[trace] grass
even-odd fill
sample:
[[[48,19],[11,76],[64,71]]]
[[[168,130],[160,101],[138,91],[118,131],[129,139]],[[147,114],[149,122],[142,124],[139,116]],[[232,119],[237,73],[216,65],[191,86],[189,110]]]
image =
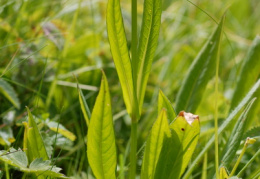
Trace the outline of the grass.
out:
[[[241,71],[249,49],[260,31],[259,14],[260,3],[256,0],[245,1],[241,0],[228,2],[222,0],[211,2],[205,0],[199,1],[163,1],[160,34],[146,90],[140,119],[137,126],[131,124],[131,117],[127,114],[119,79],[113,61],[106,31],[106,11],[107,1],[84,1],[80,0],[48,1],[29,1],[1,0],[0,8],[0,76],[13,88],[20,103],[20,108],[15,107],[6,96],[0,93],[0,131],[6,133],[7,139],[0,134],[0,149],[4,150],[13,146],[23,148],[23,135],[19,135],[22,128],[22,122],[26,120],[27,115],[25,105],[30,108],[41,130],[48,138],[54,148],[52,158],[56,166],[63,168],[62,173],[73,178],[91,178],[92,174],[86,154],[86,138],[88,127],[85,121],[85,117],[81,111],[76,82],[74,73],[79,83],[91,86],[82,90],[82,94],[85,98],[90,111],[93,110],[102,75],[101,68],[107,76],[110,92],[113,117],[118,116],[114,120],[115,138],[118,162],[118,170],[116,174],[133,178],[140,175],[143,151],[137,153],[137,159],[130,152],[142,148],[157,117],[157,100],[160,88],[175,107],[178,93],[192,63],[204,44],[210,37],[217,25],[214,18],[218,23],[226,10],[226,17],[223,34],[218,55],[219,61],[214,66],[216,78],[210,78],[200,99],[196,110],[192,112],[200,116],[201,134],[191,162],[198,156],[208,143],[215,130],[215,148],[210,146],[204,155],[206,159],[198,161],[191,172],[193,178],[212,177],[221,163],[224,149],[228,142],[235,123],[230,123],[221,134],[217,130],[222,130],[221,126],[235,107],[244,97],[259,78],[259,70],[254,69],[243,72],[255,76],[244,79],[246,86],[236,98],[232,100],[232,94],[236,89]],[[132,1],[134,7],[131,13],[131,5],[130,1],[122,0],[121,5],[127,40],[127,45],[130,50],[132,59],[137,59],[138,47],[137,43],[141,28],[143,5],[140,1]],[[231,172],[235,164],[238,175],[243,178],[258,176],[260,159],[258,155],[259,137],[256,143],[248,146],[239,165],[233,159],[226,168]],[[260,126],[259,118],[260,104],[258,98],[252,106],[252,110],[248,115],[248,123],[244,131],[245,135],[254,127]],[[64,127],[68,135],[72,133],[78,137],[73,142],[63,135],[50,130],[47,124],[48,120],[56,122]],[[4,178],[21,176],[21,172],[0,162],[0,171],[4,172]],[[255,56],[253,64],[259,65],[259,56]],[[260,98],[259,89],[253,96]],[[256,137],[246,135],[241,141],[245,141],[246,137]],[[243,112],[243,108],[235,117],[236,118]],[[244,144],[240,144],[238,149],[242,149]],[[131,134],[131,128],[137,132]],[[134,136],[130,142],[130,135]],[[136,167],[130,164],[137,163]],[[14,143],[8,142],[14,139]],[[201,171],[202,165],[205,170]]]

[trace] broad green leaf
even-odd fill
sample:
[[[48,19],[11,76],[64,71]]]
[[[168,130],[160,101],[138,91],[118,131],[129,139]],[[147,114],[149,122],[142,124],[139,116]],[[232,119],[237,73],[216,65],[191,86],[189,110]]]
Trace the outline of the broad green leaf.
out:
[[[2,79],[0,79],[0,93],[2,93],[14,106],[18,109],[20,109],[20,103],[16,93],[11,85],[10,85],[5,81]]]
[[[180,112],[182,110],[188,111],[194,113],[196,110],[201,100],[207,84],[212,77],[215,73],[215,68],[217,56],[219,50],[219,46],[221,39],[224,20],[224,15],[212,36],[204,46],[195,59],[190,67],[185,79],[177,95],[176,100],[176,112]]]
[[[158,113],[164,108],[166,110],[167,116],[170,122],[172,122],[176,117],[176,115],[171,103],[168,98],[164,95],[162,91],[160,89],[159,93],[158,102]]]
[[[235,117],[240,111],[252,98],[252,97],[259,88],[260,86],[260,79],[259,79],[239,104],[229,115],[222,125],[219,127],[218,131],[218,135],[220,135],[229,125]],[[201,160],[204,155],[214,143],[215,136],[213,135],[201,152],[196,157],[191,164],[183,177],[183,179],[187,179],[190,175],[192,171],[195,167],[197,163]]]
[[[86,121],[87,126],[89,126],[89,122],[91,114],[88,106],[85,99],[81,89],[80,90],[79,85],[77,85],[78,92],[80,105],[84,118]]]
[[[162,147],[165,135],[166,136],[170,136],[171,134],[169,126],[167,119],[166,110],[162,109],[157,119],[152,128],[149,136],[146,143],[143,161],[142,167],[141,178],[144,179],[154,178],[154,173],[156,166]]]
[[[72,141],[75,141],[76,137],[73,133],[67,130],[64,126],[53,121],[47,121],[46,123],[47,125],[52,131],[57,132],[61,134]],[[58,127],[58,132],[57,130]]]
[[[27,108],[28,116],[28,127],[26,132],[27,134],[27,151],[29,162],[32,162],[34,159],[39,158],[43,158],[43,160],[48,160],[49,158],[46,151],[43,140],[38,128],[28,107],[25,108]],[[24,140],[26,140],[25,138]]]
[[[253,98],[249,103],[246,108],[240,116],[236,123],[235,127],[234,127],[232,132],[226,145],[224,150],[223,151],[223,156],[221,160],[221,166],[226,166],[227,168],[235,157],[236,153],[240,145],[243,135],[245,131],[245,127],[248,120],[247,121],[247,117],[252,106],[256,99],[257,98]]]
[[[181,142],[180,142],[178,137],[174,130],[171,130],[171,136],[166,136],[164,139],[162,148],[160,154],[155,171],[154,179],[175,179],[180,178],[183,159],[183,150]]]
[[[122,87],[123,95],[127,110],[130,115],[134,114],[139,115],[138,109],[138,105],[136,95],[134,91],[133,82],[132,68],[128,50],[124,27],[123,24],[123,20],[121,11],[120,6],[120,1],[118,0],[110,0],[108,1],[107,12],[107,28],[109,41],[112,54],[113,58],[119,78]]]
[[[230,109],[233,110],[235,106],[237,106],[241,100],[246,94],[246,93],[255,82],[259,79],[260,71],[260,37],[258,36],[254,39],[253,43],[249,49],[249,50],[242,65],[240,74],[239,75],[237,84],[231,101],[231,105]]]
[[[175,120],[170,126],[170,128],[174,130],[177,135],[180,142],[181,142],[183,151],[181,155],[182,155],[182,161],[181,170],[180,174],[182,174],[186,168],[191,158],[197,144],[200,132],[199,116],[188,113],[181,111]]]
[[[28,160],[26,155],[21,149],[15,150],[14,148],[10,148],[10,149],[9,153],[8,151],[0,151],[0,160],[1,160],[6,163],[13,166],[20,168],[26,168],[28,164]]]
[[[111,179],[115,178],[116,162],[116,155],[115,138],[113,126],[113,122],[111,108],[111,104],[108,83],[105,75],[103,72],[103,76],[99,93],[96,100],[92,114],[90,122],[89,127],[87,138],[87,154],[89,163],[91,167],[96,178],[101,179]]]
[[[139,111],[141,111],[145,94],[146,87],[153,60],[154,55],[157,45],[160,28],[161,21],[162,5],[162,1],[160,0],[145,0],[144,2],[143,17],[140,38],[139,37],[138,54],[138,58],[136,62],[134,58],[133,60],[133,72],[134,80],[138,79],[137,80],[137,86],[136,84],[137,92],[137,98],[139,102]]]
[[[41,158],[37,158],[31,162],[29,166],[28,165],[28,160],[25,152],[24,152],[20,149],[16,150],[12,148],[11,147],[10,151],[0,151],[0,160],[12,166],[16,167],[20,170],[27,173],[34,173],[37,177],[38,178],[46,178],[47,176],[59,178],[67,178],[66,176],[60,173],[59,173],[61,170],[62,169],[55,166],[51,165],[51,161],[47,160],[43,161],[43,159]]]
[[[220,176],[219,174],[220,178],[221,179],[228,179],[229,177],[226,171],[225,167],[221,167],[220,170]]]

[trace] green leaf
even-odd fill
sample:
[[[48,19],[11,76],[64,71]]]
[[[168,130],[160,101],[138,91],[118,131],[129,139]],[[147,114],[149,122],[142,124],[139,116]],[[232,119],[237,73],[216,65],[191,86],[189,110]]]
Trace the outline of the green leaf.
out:
[[[182,156],[183,150],[182,145],[175,131],[171,130],[171,136],[169,137],[165,137],[163,142],[163,146],[158,160],[155,172],[155,176],[154,179],[175,179],[180,178],[181,168],[183,160],[183,154]]]
[[[14,148],[10,148],[10,152],[1,150],[0,153],[0,160],[1,160],[6,163],[15,167],[21,168],[22,169],[26,168],[28,164],[28,160],[26,155],[21,149],[15,150]]]
[[[20,109],[20,103],[16,93],[11,85],[10,85],[5,81],[2,79],[0,79],[0,93],[2,93],[14,106],[18,109]]]
[[[49,158],[46,150],[44,144],[42,137],[30,111],[28,107],[25,108],[27,108],[28,116],[28,126],[26,125],[24,126],[28,128],[26,129],[25,130],[25,134],[27,134],[26,138],[23,140],[26,140],[27,146],[27,152],[26,152],[28,156],[29,162],[31,162],[35,159],[38,158],[43,158],[43,160],[48,160]]]
[[[133,61],[133,71],[134,79],[137,79],[137,98],[139,102],[139,111],[141,111],[145,94],[146,87],[153,60],[154,55],[157,45],[160,28],[161,20],[161,15],[162,11],[161,4],[162,4],[161,0],[145,0],[144,2],[143,17],[140,38],[139,37],[138,54],[138,60],[137,62]]]
[[[153,178],[155,169],[161,150],[163,143],[164,137],[167,136],[169,137],[171,134],[169,126],[167,119],[166,110],[162,109],[156,121],[153,126],[150,134],[148,138],[146,143],[143,161],[142,168],[141,177],[142,179],[146,179]]]
[[[115,138],[113,126],[113,122],[111,108],[111,104],[108,83],[105,75],[103,72],[103,76],[99,93],[95,103],[90,122],[89,127],[87,138],[87,154],[90,165],[96,178],[101,179],[106,179],[104,178],[111,179],[115,178],[116,162],[116,155]]]
[[[6,145],[10,146],[12,142],[13,143],[15,141],[15,137],[14,139],[12,128],[8,125],[1,127],[0,134],[0,144],[2,145]]]
[[[225,167],[221,167],[220,170],[220,179],[228,179],[229,177],[226,171]]]
[[[226,145],[224,150],[223,151],[223,156],[221,160],[221,166],[226,166],[227,168],[235,157],[236,153],[236,152],[238,149],[244,133],[245,132],[245,128],[247,121],[247,117],[252,106],[256,99],[257,98],[253,98],[249,103],[246,108],[240,116],[236,123],[235,127],[234,127],[232,132]]]
[[[164,108],[166,110],[167,116],[170,122],[172,122],[176,117],[176,115],[171,103],[168,98],[164,95],[162,91],[160,89],[159,93],[158,102],[158,113]]]
[[[188,113],[181,111],[175,121],[170,125],[170,128],[174,130],[178,137],[178,138],[182,145],[182,151],[183,149],[182,157],[182,161],[181,170],[180,174],[182,174],[186,168],[189,162],[196,147],[198,140],[200,132],[199,116]]]
[[[233,110],[234,107],[238,105],[241,100],[246,94],[246,93],[250,88],[250,87],[254,85],[255,82],[259,79],[260,71],[260,62],[259,64],[260,58],[260,37],[258,36],[256,36],[256,37],[253,42],[253,43],[249,49],[249,50],[242,65],[240,74],[239,75],[237,84],[231,101],[231,105],[230,109]]]
[[[260,79],[259,79],[239,104],[229,115],[222,125],[219,127],[218,131],[218,135],[220,135],[229,125],[235,117],[240,111],[251,99],[255,92],[259,89],[260,85]],[[191,164],[183,177],[183,179],[187,179],[190,175],[192,171],[195,167],[197,163],[201,160],[204,155],[214,143],[215,137],[214,135],[213,135],[201,152],[200,152]]]
[[[77,86],[79,98],[80,105],[84,118],[86,121],[87,126],[89,126],[89,123],[91,114],[88,106],[86,102],[85,98],[81,89],[80,90],[78,83]]]
[[[185,79],[177,95],[176,100],[176,112],[180,112],[182,110],[188,111],[194,113],[196,110],[201,100],[207,84],[212,77],[215,73],[215,67],[217,56],[219,49],[219,42],[220,44],[224,20],[224,15],[212,36],[204,46],[195,59],[190,67]]]
[[[134,114],[139,115],[138,106],[136,95],[134,91],[133,82],[132,68],[131,63],[129,56],[126,39],[125,32],[123,24],[123,20],[121,11],[120,6],[120,1],[118,0],[110,0],[108,1],[107,12],[107,28],[109,41],[112,54],[113,58],[119,78],[122,87],[123,95],[127,110],[130,115]]]
[[[75,141],[76,137],[73,133],[67,130],[64,126],[53,121],[46,121],[47,126],[52,130],[52,131],[57,132],[61,134],[72,141]],[[58,127],[58,132],[57,130]]]
[[[62,171],[60,170],[62,169],[52,165],[50,165],[52,161],[46,160],[44,162],[42,158],[37,158],[30,163],[29,168],[28,165],[28,160],[25,152],[24,152],[20,149],[17,150],[13,148],[10,148],[10,151],[0,151],[0,160],[12,166],[16,167],[20,170],[27,173],[33,173],[38,177],[47,178],[42,176],[44,176],[47,176],[59,178],[67,178],[66,176],[58,172]]]

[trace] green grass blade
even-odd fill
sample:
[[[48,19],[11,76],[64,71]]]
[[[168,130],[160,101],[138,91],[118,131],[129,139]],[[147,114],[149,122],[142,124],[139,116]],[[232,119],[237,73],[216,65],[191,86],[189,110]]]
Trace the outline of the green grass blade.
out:
[[[176,112],[180,112],[182,110],[188,111],[194,113],[196,110],[201,100],[201,98],[205,90],[208,81],[212,78],[215,73],[215,66],[217,58],[217,54],[219,49],[219,44],[221,40],[221,36],[224,22],[224,15],[215,31],[199,53],[193,62],[185,79],[177,95],[176,100]]]
[[[143,161],[142,168],[141,177],[142,179],[146,179],[153,178],[156,165],[162,148],[163,142],[165,135],[166,135],[170,136],[170,132],[169,123],[168,125],[166,110],[162,109],[156,121],[153,126],[150,134],[148,138],[146,143]]]
[[[11,85],[10,85],[5,81],[2,79],[0,79],[0,93],[2,93],[14,106],[18,109],[20,109],[20,102],[18,98],[16,93]]]
[[[254,85],[243,99],[239,104],[229,115],[222,125],[219,127],[218,132],[219,135],[227,128],[234,118],[240,111],[252,98],[252,97],[257,90],[259,89],[260,85],[260,80],[258,80]],[[192,170],[196,167],[197,163],[201,160],[204,155],[214,143],[215,136],[211,136],[213,137],[208,141],[206,145],[203,149],[197,156],[191,164],[190,166],[183,177],[183,179],[187,179],[191,174]]]
[[[127,110],[130,115],[134,113],[135,113],[139,114],[138,109],[137,107],[138,107],[136,96],[134,90],[133,83],[132,68],[128,50],[127,46],[127,42],[124,28],[122,15],[120,7],[120,1],[118,0],[110,0],[108,1],[107,12],[107,27],[108,35],[111,51],[116,68],[122,88],[124,100],[126,105]],[[136,106],[137,109],[132,109]]]
[[[238,149],[244,133],[245,132],[245,128],[247,121],[247,117],[252,106],[256,99],[257,98],[253,98],[249,103],[246,108],[240,116],[236,123],[235,127],[234,127],[232,132],[226,145],[224,150],[223,151],[223,156],[221,160],[221,166],[223,166],[228,167],[234,158],[235,158],[236,152]]]
[[[237,84],[232,98],[231,103],[230,109],[233,110],[234,108],[246,94],[246,93],[255,82],[259,79],[260,72],[259,68],[260,70],[260,38],[258,35],[254,40],[243,62],[241,69],[240,75],[239,75]]]
[[[89,163],[91,167],[96,178],[111,179],[115,178],[116,162],[116,154],[115,137],[114,132],[110,98],[109,89],[107,81],[105,74],[103,74],[103,78],[101,84],[100,90],[97,98],[94,107],[89,126],[88,134],[87,147],[87,154]]]
[[[158,38],[160,29],[161,19],[161,11],[162,13],[161,4],[162,4],[161,0],[145,0],[144,2],[143,19],[140,37],[139,39],[138,52],[138,62],[134,63],[133,61],[133,71],[134,79],[137,79],[137,98],[139,102],[139,110],[141,111],[147,83],[154,55],[157,45]]]
[[[170,123],[171,122],[176,118],[176,115],[171,103],[168,98],[164,95],[162,91],[160,89],[159,93],[158,102],[158,115],[163,108],[165,109],[167,114],[167,118],[168,118]]]
[[[28,121],[27,140],[27,154],[29,154],[28,158],[30,163],[31,162],[37,158],[43,158],[43,160],[48,160],[49,158],[41,135],[37,125],[28,107],[25,108],[27,108],[28,116]]]
[[[182,161],[181,170],[180,174],[182,174],[186,168],[191,158],[197,144],[200,132],[199,116],[196,115],[188,116],[188,113],[182,112],[180,112],[180,113],[176,119],[170,126],[170,128],[174,130],[178,137],[180,142],[181,142],[183,151],[182,156]],[[187,122],[191,120],[191,121],[193,123]]]
[[[78,92],[80,105],[81,109],[82,112],[87,125],[88,127],[89,125],[89,123],[91,115],[89,108],[87,104],[84,96],[82,91],[79,87],[79,85],[77,85]]]

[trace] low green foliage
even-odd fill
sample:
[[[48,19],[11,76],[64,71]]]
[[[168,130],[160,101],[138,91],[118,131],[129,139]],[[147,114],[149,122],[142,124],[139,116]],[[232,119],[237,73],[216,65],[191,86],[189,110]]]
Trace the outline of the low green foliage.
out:
[[[228,2],[220,1],[194,1],[146,0],[142,1],[111,0],[89,1],[76,0],[60,1],[26,0],[28,1],[0,0],[0,7],[0,178],[32,178],[113,179],[117,178],[166,179],[216,178],[221,179],[254,179],[260,177],[259,157],[260,135],[260,101],[260,48],[259,30],[260,4],[257,0]]]

